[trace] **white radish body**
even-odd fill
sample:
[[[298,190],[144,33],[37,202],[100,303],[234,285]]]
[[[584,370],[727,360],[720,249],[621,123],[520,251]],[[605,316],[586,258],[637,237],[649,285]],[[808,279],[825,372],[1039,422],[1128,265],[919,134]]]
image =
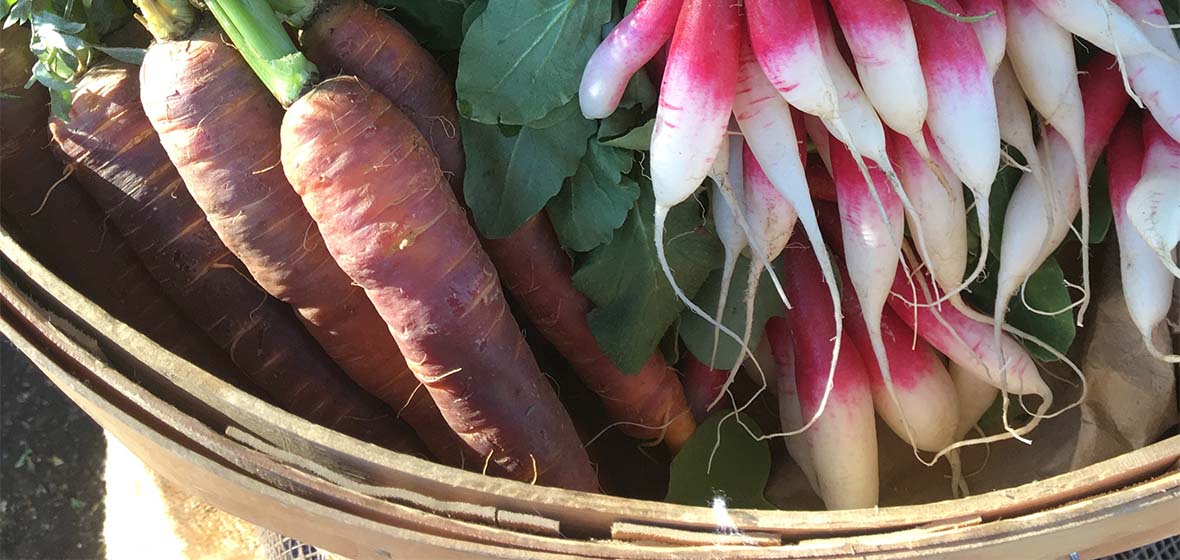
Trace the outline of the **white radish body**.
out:
[[[937,355],[926,342],[918,340],[915,344],[913,331],[888,308],[882,314],[881,331],[889,361],[893,368],[893,378],[900,410],[891,400],[880,369],[867,359],[864,364],[869,374],[870,387],[876,412],[897,435],[918,449],[933,452],[939,451],[954,442],[957,413],[955,387]],[[846,290],[844,294],[844,305],[848,312],[846,329],[859,354],[865,356],[873,353],[870,333],[864,321],[859,315],[859,305],[854,294]],[[845,272],[845,283],[851,282]]]
[[[1153,55],[1126,56],[1127,72],[1132,88],[1141,99],[1156,121],[1174,139],[1180,142],[1180,65]],[[1176,60],[1180,60],[1180,48],[1164,14],[1159,0],[1115,0],[1139,25],[1153,45]]]
[[[734,108],[734,115],[744,135],[746,147],[774,188],[794,211],[812,245],[821,249],[815,253],[829,289],[828,301],[832,302],[834,318],[841,317],[840,301],[835,274],[819,225],[806,178],[804,166],[799,156],[798,145],[790,107],[782,96],[776,94],[775,88],[763,72],[750,49],[743,49]],[[838,342],[833,348],[832,363],[836,362],[841,346]],[[836,322],[837,333],[842,333],[842,323]],[[835,373],[833,365],[829,378]]]
[[[747,246],[747,238],[738,222],[745,208],[732,208],[721,191],[723,185],[728,185],[741,203],[744,187],[741,166],[741,143],[739,138],[736,141],[724,140],[718,157],[715,161],[710,176],[714,182],[710,199],[713,220],[718,237],[724,250],[724,258],[719,296],[715,317],[718,322],[722,322],[731,282],[738,259]],[[717,364],[716,359],[720,330],[715,327],[712,351],[708,365],[713,368],[729,368],[730,364]],[[736,158],[732,152],[735,145],[738,153]]]
[[[916,145],[925,147],[922,131],[925,122],[928,105],[926,87],[919,62],[917,46],[913,28],[903,0],[832,0],[831,4],[855,62],[860,84],[876,112],[888,127],[914,140]]]
[[[793,247],[784,251],[785,268],[791,271],[785,281],[790,298],[807,303],[788,311],[787,320],[795,347],[796,383],[803,418],[814,417],[830,393],[827,410],[806,432],[820,496],[830,510],[872,507],[877,504],[879,490],[877,442],[873,405],[867,373],[858,353],[846,341],[835,365],[834,387],[829,390],[826,381],[832,366],[830,362],[835,341],[836,325],[826,295],[823,277],[810,248],[798,249]],[[801,245],[806,245],[805,240],[797,239]]]
[[[1080,180],[1076,175],[1078,167],[1064,138],[1054,130],[1048,131],[1040,147],[1040,158],[1045,167],[1045,183],[1041,184],[1032,174],[1026,174],[1019,182],[1012,195],[1005,218],[995,310],[995,337],[999,338],[1010,299],[1025,281],[1060,244],[1069,232],[1070,225],[1081,204],[1078,182],[1089,182],[1088,173],[1108,139],[1128,99],[1112,57],[1100,53],[1087,66],[1082,85],[1083,105],[1085,112],[1084,170],[1088,174]]]
[[[944,186],[919,153],[900,134],[889,132],[887,136],[891,152],[895,160],[899,177],[918,214],[930,234],[928,247],[930,260],[927,264],[932,271],[937,284],[945,291],[954,289],[960,285],[966,273],[968,249],[966,209],[962,187],[957,180]],[[932,148],[931,162],[942,169],[942,176],[953,180],[953,175],[936,149]]]
[[[786,319],[773,317],[767,323],[764,338],[770,344],[777,373],[777,395],[780,421],[783,432],[795,432],[803,426],[803,417],[796,382],[795,352]],[[789,455],[800,468],[812,489],[819,495],[819,488],[810,449],[805,434],[783,437]]]
[[[948,372],[955,386],[958,405],[958,417],[956,429],[956,439],[962,439],[972,430],[995,401],[999,394],[999,389],[988,383],[964,366],[952,361],[949,365]]]
[[[1168,136],[1149,114],[1143,121],[1143,140],[1145,151],[1141,178],[1126,201],[1126,213],[1129,220],[1149,247],[1156,253],[1160,262],[1179,279],[1180,270],[1173,253],[1180,240],[1180,143]]]
[[[935,143],[948,166],[975,195],[976,214],[981,225],[990,223],[988,202],[992,184],[998,170],[1001,150],[999,124],[991,75],[979,41],[967,25],[938,13],[931,8],[912,3],[907,3],[918,41],[919,54],[929,96],[928,124]],[[975,270],[967,277],[967,282],[973,281],[984,270],[990,242],[990,228],[981,227],[981,256]],[[942,5],[951,11],[961,13],[962,9],[955,0],[943,0]],[[927,251],[922,251],[923,261],[929,261]]]
[[[1032,125],[1025,96],[1010,62],[1006,59],[1002,62],[993,79],[1001,136],[1002,140],[1019,151],[1026,161],[1031,172],[1039,177],[1043,170],[1035,143]]]
[[[1128,111],[1120,122],[1113,134],[1107,152],[1108,185],[1118,241],[1124,298],[1133,322],[1141,334],[1145,345],[1154,356],[1165,361],[1180,362],[1180,356],[1167,355],[1156,348],[1152,337],[1156,328],[1165,321],[1170,307],[1174,278],[1130,222],[1127,215],[1127,200],[1142,178],[1144,151],[1141,117],[1137,111]]]
[[[579,91],[579,102],[583,115],[587,118],[605,118],[615,111],[631,77],[656,54],[672,35],[683,0],[641,0],[636,6],[608,35],[593,53],[584,70]]]
[[[803,115],[803,121],[808,137],[812,142],[816,149],[817,154],[830,175],[832,171],[830,153],[830,144],[833,138],[821,119],[810,115]]]
[[[1082,213],[1082,238],[1089,237],[1088,183],[1084,153],[1085,139],[1085,118],[1073,48],[1073,35],[1037,7],[1035,0],[1009,0],[1009,56],[1014,70],[1024,92],[1035,109],[1066,141],[1073,156],[1075,169],[1072,175],[1077,182]],[[1089,301],[1089,252],[1083,253],[1083,297],[1078,319],[1079,325]],[[1048,182],[1057,181],[1056,176],[1043,179]]]
[[[994,76],[1005,55],[1006,47],[1007,25],[1004,7],[1002,0],[960,0],[966,16],[979,16],[991,13],[992,15],[981,20],[970,24],[978,38],[990,71]]]
[[[1104,51],[1119,57],[1149,54],[1169,59],[1170,57],[1154,46],[1134,19],[1110,0],[1034,0],[1038,8],[1071,33],[1080,36]]]
[[[719,323],[689,299],[676,282],[668,265],[664,245],[665,221],[671,208],[691,197],[708,174],[722,146],[733,106],[741,28],[740,5],[704,0],[685,0],[669,50],[668,62],[665,68],[650,149],[652,185],[655,197],[654,238],[658,259],[673,290],[684,305],[737,342],[742,342],[739,336]],[[710,41],[700,40],[709,35]]]

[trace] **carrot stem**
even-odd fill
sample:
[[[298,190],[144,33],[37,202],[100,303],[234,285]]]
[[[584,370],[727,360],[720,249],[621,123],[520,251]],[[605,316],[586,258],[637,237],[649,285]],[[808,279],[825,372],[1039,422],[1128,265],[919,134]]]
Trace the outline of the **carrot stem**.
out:
[[[318,69],[298,51],[282,26],[281,20],[265,0],[208,0],[207,4],[210,11],[253,70],[284,107],[288,107],[313,85],[318,82]]]
[[[142,15],[139,19],[155,38],[163,40],[179,40],[188,36],[192,29],[197,16],[195,8],[186,0],[135,0],[135,4],[140,8]]]

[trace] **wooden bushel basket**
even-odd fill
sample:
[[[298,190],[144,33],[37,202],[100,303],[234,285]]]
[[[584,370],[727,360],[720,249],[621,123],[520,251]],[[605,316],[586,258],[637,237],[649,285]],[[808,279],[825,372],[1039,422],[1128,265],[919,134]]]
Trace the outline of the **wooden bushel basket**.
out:
[[[179,358],[106,313],[40,265],[1,229],[0,246],[5,274],[0,280],[1,332],[34,361],[64,393],[158,473],[206,502],[248,521],[351,558],[837,558],[1018,558],[1099,557],[1180,533],[1180,436],[1082,469],[1029,484],[962,499],[921,505],[832,512],[737,510],[728,511],[740,534],[717,533],[714,510],[559,490],[486,477],[394,453],[314,425],[244,393]]]

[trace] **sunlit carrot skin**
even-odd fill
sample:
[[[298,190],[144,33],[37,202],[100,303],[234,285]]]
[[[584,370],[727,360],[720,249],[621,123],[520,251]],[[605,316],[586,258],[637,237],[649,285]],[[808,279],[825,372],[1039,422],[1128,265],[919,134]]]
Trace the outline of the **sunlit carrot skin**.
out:
[[[405,424],[393,418],[394,413],[351,383],[309,335],[287,305],[265,294],[249,276],[243,265],[226,249],[189,193],[160,143],[139,102],[139,86],[134,66],[113,62],[90,70],[79,83],[69,121],[51,120],[56,149],[75,167],[80,181],[174,302],[232,358],[250,379],[281,406],[314,421],[404,452],[423,453],[421,444]]]
[[[595,474],[569,417],[539,369],[504,299],[498,276],[458,202],[448,186],[424,137],[389,101],[353,77],[326,80],[290,107],[282,127],[283,168],[306,208],[315,219],[333,256],[375,305],[414,372],[437,403],[445,419],[475,453],[486,461],[488,473],[549,485],[593,492],[598,488]]]
[[[158,42],[148,49],[141,71],[141,101],[148,117],[191,194],[226,247],[245,264],[254,280],[268,293],[292,306],[311,334],[343,370],[362,387],[390,405],[391,411],[412,425],[439,461],[461,465],[460,445],[413,376],[377,312],[362,292],[331,258],[314,223],[285,177],[280,164],[279,141],[283,111],[236,51],[217,32],[197,31],[189,40]],[[345,408],[334,413],[346,418],[350,412]]]
[[[65,172],[48,148],[50,141],[48,123],[50,111],[48,91],[39,84],[25,89],[34,60],[27,48],[29,36],[27,27],[16,26],[0,31],[0,86],[8,98],[0,98],[0,123],[4,123],[0,139],[0,208],[5,228],[49,269],[106,311],[178,355],[227,379],[240,380],[240,375],[224,353],[180,315],[119,234],[109,227],[102,212],[71,177],[56,185]]]
[[[404,27],[369,3],[359,0],[337,0],[323,3],[323,7],[300,32],[300,41],[305,55],[318,66],[324,77],[340,74],[356,76],[385,96],[409,118],[429,142],[439,159],[439,165],[454,189],[460,187],[464,175],[465,159],[458,131],[459,119],[451,80],[435,60]]]
[[[546,215],[540,212],[528,220],[507,238],[484,241],[484,246],[504,284],[531,321],[573,367],[580,379],[600,397],[611,419],[628,423],[618,426],[625,433],[640,440],[661,440],[673,450],[679,449],[696,428],[680,380],[658,352],[653,353],[639,373],[630,376],[618,370],[600,347],[591,332],[587,318],[592,304],[572,284],[572,263],[562,248]]]

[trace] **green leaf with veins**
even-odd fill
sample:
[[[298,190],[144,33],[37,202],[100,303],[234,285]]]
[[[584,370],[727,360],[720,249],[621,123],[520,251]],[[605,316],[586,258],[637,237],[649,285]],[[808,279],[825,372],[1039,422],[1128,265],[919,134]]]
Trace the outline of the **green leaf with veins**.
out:
[[[680,334],[686,348],[700,361],[716,369],[731,369],[740,356],[741,350],[737,342],[722,333],[719,337],[715,362],[710,362],[713,347],[714,327],[702,318],[686,309],[682,314]],[[728,292],[724,314],[720,322],[735,333],[742,335],[745,329],[747,278],[750,267],[750,260],[743,256],[738,260]],[[764,271],[756,291],[751,336],[748,346],[751,350],[757,347],[762,338],[764,326],[770,317],[783,315],[785,308],[772,283],[769,273]],[[720,295],[722,270],[718,269],[713,272],[693,301],[703,309],[711,313],[715,311]]]
[[[639,194],[639,184],[625,174],[631,170],[633,162],[633,152],[601,145],[593,136],[588,142],[588,149],[573,177],[567,180],[562,189],[547,205],[547,210],[562,245],[571,250],[581,252],[589,251],[611,240],[615,230],[622,225]]]
[[[710,507],[715,499],[723,499],[728,508],[775,509],[764,497],[771,470],[771,455],[768,442],[751,436],[743,424],[757,437],[763,435],[755,421],[744,413],[730,418],[727,411],[718,411],[709,416],[697,429],[671,463],[668,491],[664,501],[693,506]]]
[[[596,123],[584,119],[575,110],[565,119],[547,128],[505,127],[483,124],[462,118],[461,131],[467,164],[464,179],[464,198],[481,233],[490,238],[507,237],[522,223],[543,208],[549,200],[561,190],[564,180],[575,173],[587,148],[587,140],[594,132]]]
[[[1076,335],[1073,311],[1063,310],[1071,305],[1071,296],[1065,281],[1064,274],[1055,256],[1051,256],[1029,278],[1024,289],[1024,297],[1018,292],[1010,303],[1006,321],[1013,326],[1042,340],[1063,354],[1068,350]],[[999,263],[997,258],[991,258],[987,264],[987,269],[963,297],[974,307],[989,315],[993,313],[996,294]],[[1037,359],[1047,362],[1056,361],[1055,357],[1034,343],[1021,340],[1025,348]]]
[[[456,86],[460,111],[467,119],[486,124],[499,123],[525,125],[542,117],[573,99],[577,92],[584,66],[598,43],[602,27],[611,19],[611,0],[501,0],[491,4],[472,24],[461,47],[458,80]]]
[[[642,125],[632,129],[622,136],[602,141],[605,145],[637,151],[645,151],[649,150],[651,137],[654,130],[655,119],[652,119]]]
[[[654,197],[649,183],[640,185],[641,196],[632,207],[623,226],[614,233],[612,240],[591,252],[583,265],[574,275],[575,286],[597,306],[588,315],[591,329],[603,350],[620,370],[629,374],[637,373],[657,346],[667,330],[680,315],[683,305],[673,291],[657,259],[654,241]],[[668,263],[681,289],[690,297],[696,294],[708,276],[719,264],[721,246],[715,235],[707,229],[700,204],[694,197],[671,209],[667,218],[664,238]]]

